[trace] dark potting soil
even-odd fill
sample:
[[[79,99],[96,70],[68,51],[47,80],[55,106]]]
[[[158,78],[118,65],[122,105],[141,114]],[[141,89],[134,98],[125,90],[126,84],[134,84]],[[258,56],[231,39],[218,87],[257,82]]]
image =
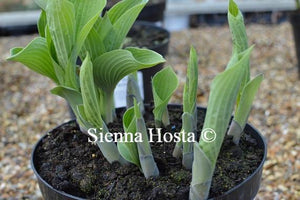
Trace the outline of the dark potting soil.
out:
[[[36,152],[36,168],[42,178],[56,189],[61,190],[73,195],[89,199],[118,200],[188,200],[189,188],[191,180],[191,172],[184,169],[181,164],[181,160],[172,157],[172,152],[174,147],[174,143],[151,143],[152,151],[160,172],[160,176],[156,178],[145,179],[143,175],[135,165],[121,166],[118,163],[110,164],[104,159],[98,147],[89,143],[87,136],[81,133],[76,123],[74,121],[57,128],[50,132],[42,141]],[[259,165],[263,156],[263,150],[257,147],[256,140],[246,133],[241,138],[240,147],[236,146],[231,142],[231,138],[226,137],[220,152],[215,171],[209,197],[216,197],[227,191],[247,178]],[[181,127],[181,109],[173,109],[169,110],[171,125],[161,132],[179,132]],[[120,120],[112,124],[109,124],[110,132],[122,132],[122,125]],[[154,127],[153,117],[149,109],[145,118],[148,128]],[[200,134],[205,113],[199,110],[198,113],[198,129]]]

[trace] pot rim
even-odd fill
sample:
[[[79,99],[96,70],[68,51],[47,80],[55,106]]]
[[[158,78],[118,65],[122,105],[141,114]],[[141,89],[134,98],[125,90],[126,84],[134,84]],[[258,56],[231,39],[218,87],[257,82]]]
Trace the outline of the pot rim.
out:
[[[249,123],[247,123],[245,129],[248,128],[252,129],[259,137],[262,140],[263,144],[263,151],[264,149],[263,157],[261,160],[259,165],[254,172],[245,179],[240,183],[234,187],[224,193],[220,196],[211,198],[208,200],[212,200],[216,198],[221,198],[227,195],[236,190],[237,190],[245,184],[263,168],[264,163],[267,157],[267,143],[265,138],[254,126]],[[67,197],[72,198],[76,200],[86,200],[85,198],[77,197],[60,190],[57,190],[42,178],[37,171],[34,164],[34,157],[37,147],[45,137],[49,135],[49,133],[58,127],[69,123],[77,120],[75,120],[74,119],[67,122],[61,124],[57,126],[49,131],[38,140],[35,144],[31,153],[31,162],[30,160],[31,167],[38,179],[43,182],[46,186],[58,193]],[[168,107],[182,107],[182,105],[178,104],[168,104]],[[197,106],[197,109],[201,109],[206,111],[207,107]],[[119,109],[124,109],[124,107],[120,107],[122,108],[116,108]],[[257,140],[259,139],[254,138]]]
[[[67,122],[61,124],[52,129],[42,136],[35,144],[31,153],[31,158],[30,162],[31,168],[33,171],[38,180],[40,181],[52,190],[53,190],[57,193],[66,197],[75,199],[76,200],[86,200],[85,198],[77,197],[63,191],[55,189],[55,188],[43,179],[37,171],[35,167],[34,160],[35,160],[34,156],[36,152],[37,148],[45,137],[49,135],[49,132],[51,132],[55,129],[60,126],[62,126],[71,122],[71,121],[75,121],[74,119]]]
[[[264,163],[267,157],[267,143],[265,138],[251,123],[247,123],[245,127],[245,128],[252,129],[259,137],[262,140],[263,144],[263,149],[264,151],[263,156],[258,167],[257,167],[255,171],[240,183],[232,188],[221,195],[217,197],[214,197],[207,200],[212,200],[216,198],[220,198],[224,197],[228,195],[232,192],[239,189],[240,188],[256,175],[260,170],[262,168],[263,168]],[[175,104],[170,104],[167,106],[171,107],[176,106],[181,106],[183,105]],[[197,106],[197,108],[204,109],[206,112],[207,108],[208,107]],[[255,139],[257,140],[256,137]]]

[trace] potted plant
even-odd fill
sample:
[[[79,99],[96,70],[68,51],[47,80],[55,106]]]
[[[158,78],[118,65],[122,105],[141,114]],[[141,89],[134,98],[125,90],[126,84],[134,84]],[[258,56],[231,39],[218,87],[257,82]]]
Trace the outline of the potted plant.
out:
[[[292,26],[295,43],[296,54],[298,62],[298,74],[300,78],[300,44],[300,2],[299,0],[295,0],[296,6],[296,10],[290,13],[289,15],[289,19]]]
[[[150,50],[129,47],[125,49],[119,49],[127,31],[146,1],[124,0],[111,9],[102,17],[98,17],[106,2],[102,0],[84,1],[52,0],[53,1],[37,0],[43,10],[39,22],[40,37],[33,40],[26,48],[12,48],[10,60],[19,61],[35,71],[52,79],[58,86],[50,91],[67,99],[76,116],[76,120],[61,125],[49,132],[37,144],[32,153],[32,166],[45,199],[188,199],[195,200],[211,198],[226,199],[253,199],[258,191],[263,165],[266,155],[266,145],[260,133],[246,123],[251,107],[252,102],[262,80],[262,74],[250,80],[249,56],[253,48],[249,48],[242,16],[236,4],[230,0],[228,16],[233,38],[233,53],[225,71],[214,78],[207,109],[196,107],[196,95],[198,80],[197,54],[194,48],[191,49],[184,92],[183,106],[167,105],[178,84],[178,79],[171,67],[166,67],[154,76],[152,82],[154,98],[154,107],[144,106],[136,86],[136,70],[153,66],[165,61],[160,55]],[[115,110],[112,101],[114,87],[120,79],[129,73],[128,108]],[[84,61],[80,67],[75,65],[78,54]],[[231,121],[231,114],[235,106],[235,114]]]

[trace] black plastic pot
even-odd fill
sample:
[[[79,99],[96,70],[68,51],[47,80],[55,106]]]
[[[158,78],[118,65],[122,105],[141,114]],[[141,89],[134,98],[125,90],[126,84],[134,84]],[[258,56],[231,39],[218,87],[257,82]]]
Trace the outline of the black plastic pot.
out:
[[[241,183],[228,191],[221,196],[220,196],[216,198],[212,198],[209,200],[253,200],[258,192],[260,185],[262,175],[263,167],[265,161],[267,156],[267,146],[266,142],[263,137],[259,132],[259,131],[249,124],[247,124],[245,128],[246,132],[251,133],[251,136],[257,140],[258,146],[264,150],[264,153],[263,158],[259,166],[254,172],[252,175],[251,175]]]
[[[36,166],[37,159],[36,158],[36,152],[37,148],[41,143],[41,141],[48,135],[46,134],[40,139],[39,140],[34,147],[31,156],[31,167],[38,181],[38,184],[41,191],[42,195],[45,200],[84,200],[84,198],[77,197],[66,193],[63,191],[58,190],[54,188],[41,177],[38,172],[35,166]],[[61,126],[69,123],[71,122],[67,122],[60,125]],[[55,129],[58,127],[54,128]]]
[[[164,13],[166,6],[166,0],[163,0],[156,3],[150,3],[146,4],[146,5],[140,13],[137,19],[138,20],[150,22],[156,22],[163,21],[164,17]],[[109,2],[108,3],[104,9],[103,15],[117,2],[119,2],[116,0],[115,1]]]
[[[138,20],[140,20],[152,22],[163,21],[164,17],[164,13],[166,6],[166,0],[160,2],[146,5],[140,14],[138,18]]]
[[[300,79],[300,11],[297,11],[290,13],[289,17],[291,25],[292,25],[293,32],[295,43],[296,54],[298,62],[298,76]]]
[[[133,26],[128,35],[130,37],[136,34],[141,34],[140,30],[151,33],[156,32],[160,33],[160,38],[156,38],[161,41],[163,42],[157,44],[153,44],[155,43],[149,45],[143,46],[138,46],[141,47],[145,47],[154,51],[160,54],[164,57],[167,55],[168,51],[170,37],[170,33],[167,30],[152,23],[147,22],[137,21]],[[162,64],[157,65],[157,66],[146,69],[141,70],[143,74],[143,81],[144,97],[144,101],[145,103],[149,103],[153,101],[152,87],[151,82],[153,76],[159,71],[163,68],[163,64]],[[137,40],[143,40],[143,38],[134,38]],[[149,35],[149,37],[154,37],[150,35]]]
[[[36,23],[35,25],[28,25],[10,26],[0,27],[0,36],[16,36],[29,34],[33,34],[38,32]]]
[[[252,200],[256,195],[259,189],[262,173],[264,163],[266,159],[267,153],[267,145],[262,135],[251,125],[247,124],[245,128],[246,132],[251,134],[252,137],[256,139],[258,145],[264,152],[263,157],[260,164],[256,170],[246,179],[238,185],[228,191],[221,196],[214,198],[209,199],[212,200]],[[55,189],[44,180],[42,178],[39,174],[35,166],[37,161],[36,156],[37,147],[41,144],[42,139],[47,136],[45,135],[38,141],[34,148],[32,152],[31,159],[31,166],[37,178],[40,189],[45,200],[83,200],[83,198],[77,197]],[[116,112],[124,112],[125,108],[119,108]],[[169,105],[169,108],[178,107],[178,105]],[[206,111],[206,108],[199,107],[199,109]],[[72,121],[65,123],[64,124],[70,123]]]

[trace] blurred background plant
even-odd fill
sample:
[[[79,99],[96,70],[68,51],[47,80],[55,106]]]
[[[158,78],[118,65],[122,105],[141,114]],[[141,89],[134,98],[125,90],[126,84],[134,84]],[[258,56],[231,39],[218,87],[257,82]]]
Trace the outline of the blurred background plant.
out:
[[[34,2],[33,0],[0,0],[0,12],[16,11],[23,10],[31,10],[36,9],[38,8]]]

